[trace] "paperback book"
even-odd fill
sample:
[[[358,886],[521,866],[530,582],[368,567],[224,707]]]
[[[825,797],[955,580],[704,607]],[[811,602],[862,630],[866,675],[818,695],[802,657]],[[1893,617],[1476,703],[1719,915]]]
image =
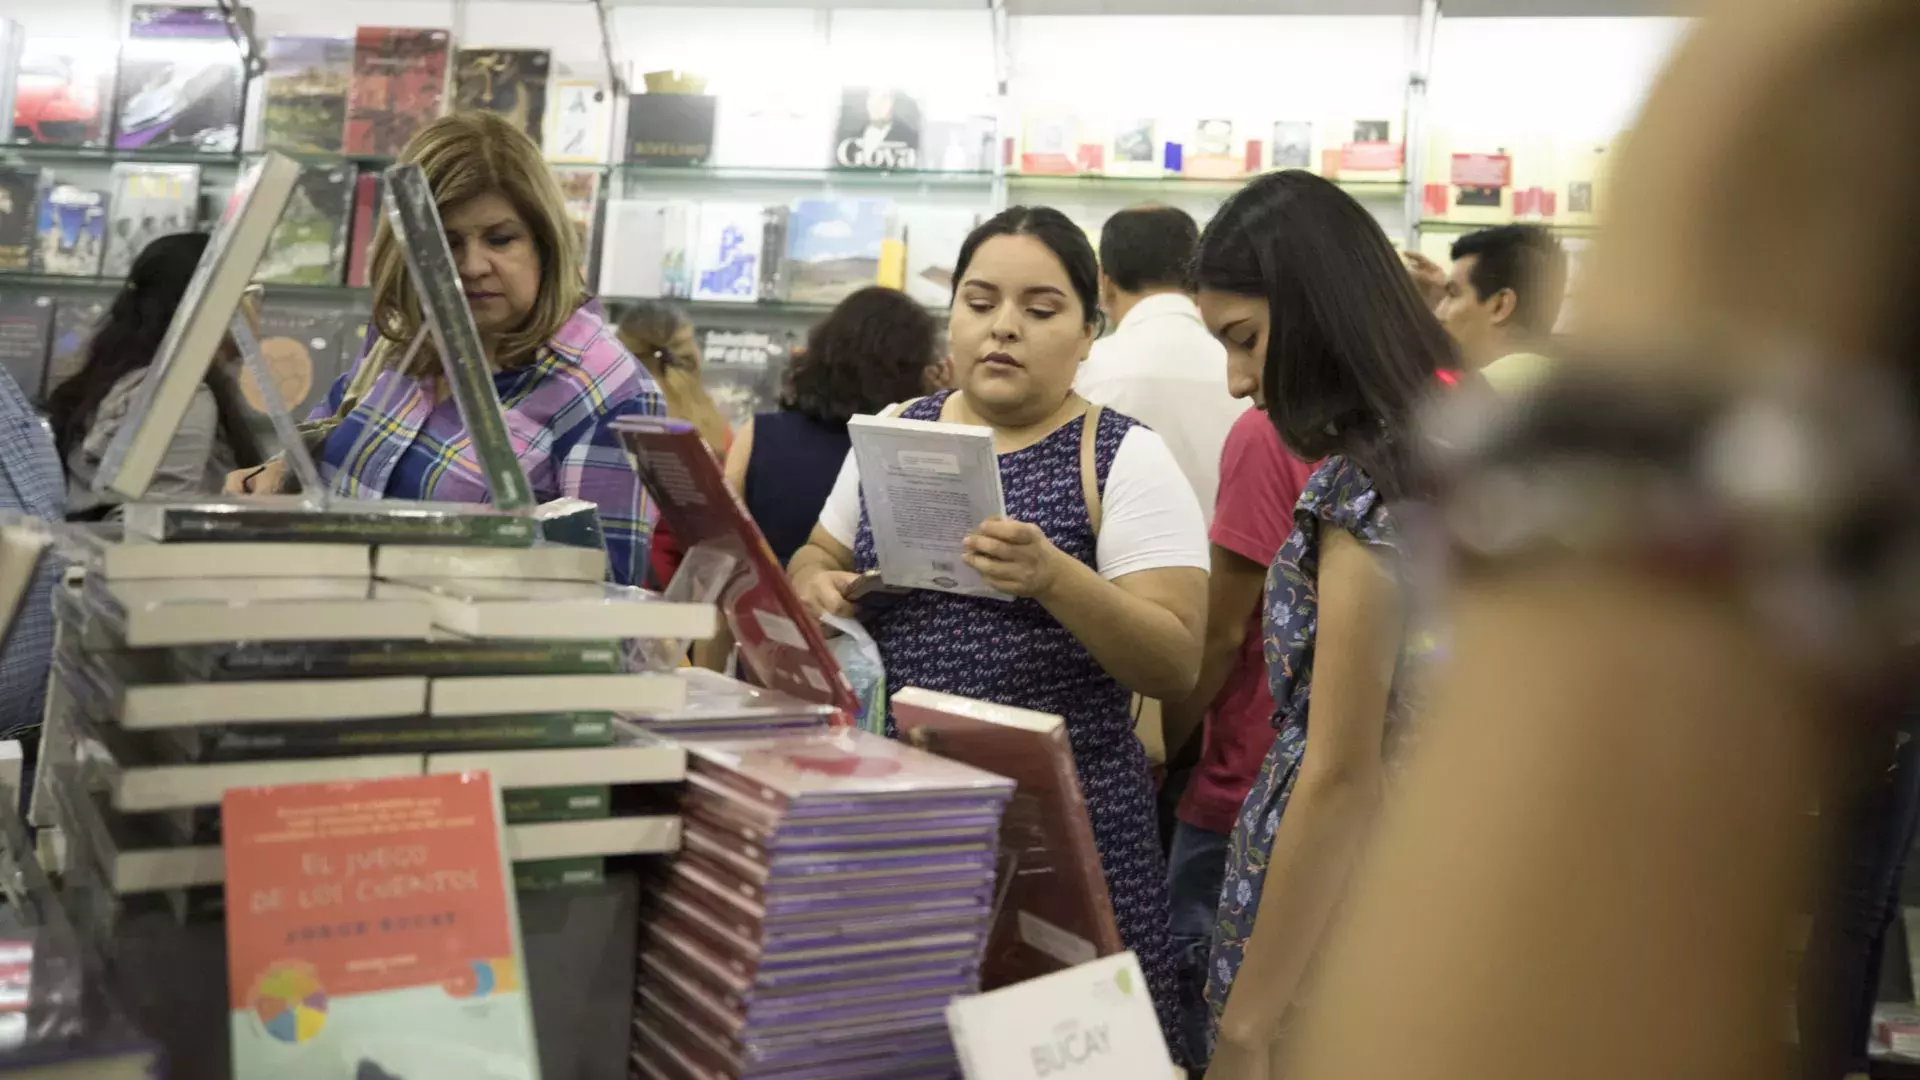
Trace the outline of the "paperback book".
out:
[[[994,144],[996,125],[994,117],[987,115],[977,115],[950,119],[929,119],[924,125],[921,160],[919,167],[927,170],[949,172],[982,172],[992,170],[995,161]]]
[[[538,1080],[540,1072],[498,795],[485,775],[456,774],[377,781],[234,791],[223,802],[231,1037],[235,1080],[332,1080],[336,1077],[463,1075]]]
[[[41,189],[49,183],[51,175],[35,169],[15,168],[0,168],[0,272],[27,272],[33,265]]]
[[[41,146],[96,147],[105,145],[108,135],[106,103],[111,103],[117,52],[111,43],[93,40],[33,36],[25,42],[12,108],[12,137],[17,141]]]
[[[701,332],[701,380],[718,410],[735,430],[759,413],[774,411],[778,406],[792,348],[791,334],[777,329],[724,330],[711,327]]]
[[[454,63],[454,110],[459,111],[479,111],[497,114],[529,136],[537,146],[542,145],[547,108],[547,87],[551,56],[549,50],[469,48],[457,50]]]
[[[161,236],[196,229],[198,221],[200,166],[192,165],[119,163],[113,166],[107,243],[101,272],[104,277],[124,277],[147,244]]]
[[[51,296],[0,292],[0,364],[30,402],[39,400],[52,335],[55,304]]]
[[[422,577],[377,584],[375,596],[421,597],[431,605],[436,625],[445,631],[471,637],[625,639],[641,638],[706,639],[715,632],[714,611],[710,604],[672,602],[644,589],[592,581]]]
[[[1315,161],[1314,126],[1311,121],[1293,121],[1283,120],[1274,122],[1270,150],[1270,164],[1273,169],[1312,169]]]
[[[423,600],[372,596],[368,582],[337,578],[300,579],[186,579],[115,582],[89,580],[82,591],[88,615],[130,648],[156,648],[213,644],[229,641],[377,640],[410,637],[425,640],[431,629],[431,610]]]
[[[790,94],[747,97],[731,94],[719,103],[715,149],[710,163],[721,166],[769,169],[818,169],[833,157],[835,115],[810,97]]]
[[[1186,175],[1205,178],[1227,178],[1242,175],[1245,170],[1243,158],[1235,144],[1235,128],[1232,120],[1215,118],[1196,121],[1191,143],[1183,151],[1182,172]]]
[[[990,993],[956,998],[946,1011],[965,1080],[1009,1080],[1078,1074],[1120,1080],[1161,1080],[1174,1070],[1141,966],[1129,951]]]
[[[344,268],[351,202],[356,178],[355,169],[349,165],[312,165],[304,167],[279,223],[275,228],[255,278],[260,281],[285,284],[332,285],[341,283]]]
[[[628,107],[626,161],[631,164],[657,166],[696,166],[706,164],[713,152],[717,99],[706,95],[655,92],[630,96]]]
[[[546,128],[547,140],[546,151],[549,161],[569,163],[599,163],[607,160],[608,114],[609,99],[603,87],[596,82],[576,80],[558,80],[554,83],[551,101],[552,114]]]
[[[1134,175],[1157,174],[1161,169],[1161,142],[1157,122],[1152,117],[1132,117],[1117,121],[1114,126],[1108,165],[1108,171],[1121,174]]]
[[[862,287],[875,283],[892,207],[891,200],[804,198],[792,204],[787,227],[788,300],[800,303],[835,304]]]
[[[692,299],[744,303],[758,300],[761,275],[762,237],[765,209],[757,204],[702,202],[699,209],[699,224],[693,264],[694,282]]]
[[[348,94],[344,152],[351,156],[397,157],[416,132],[442,114],[447,73],[449,36],[445,30],[360,26],[356,32],[351,83]]]
[[[1001,600],[1012,598],[992,587],[962,559],[963,540],[985,521],[1006,514],[999,467],[990,429],[889,417],[854,416],[848,426],[865,506],[869,512],[881,579],[890,586],[930,589]]]
[[[273,377],[281,400],[295,418],[305,417],[324,400],[331,385],[343,371],[340,342],[343,331],[339,314],[334,312],[268,301],[260,313],[258,343],[262,361]],[[247,404],[259,415],[256,419],[263,430],[271,430],[266,421],[268,406],[250,366],[243,369],[238,380]]]
[[[906,253],[905,291],[914,299],[930,307],[945,307],[953,300],[957,257],[962,244],[978,222],[978,215],[968,209],[931,206],[914,206],[901,213]]]
[[[114,144],[119,149],[183,149],[208,153],[231,153],[238,149],[244,74],[243,58],[220,8],[167,5],[134,5],[120,63]]]
[[[896,89],[887,87],[856,87],[843,90],[840,114],[834,145],[834,160],[837,167],[849,169],[885,170],[889,169],[912,170],[920,168],[920,109],[916,99]]]
[[[348,92],[353,70],[354,40],[342,37],[275,35],[267,42],[263,147],[305,154],[339,154],[343,145]]]
[[[45,192],[40,205],[36,265],[39,273],[91,277],[100,273],[107,235],[107,193],[66,184],[56,184]]]
[[[1066,111],[1057,109],[1036,109],[1024,117],[1019,169],[1022,174],[1069,175],[1087,171],[1099,171],[1100,162],[1096,160],[1104,148],[1083,142],[1079,118]]]

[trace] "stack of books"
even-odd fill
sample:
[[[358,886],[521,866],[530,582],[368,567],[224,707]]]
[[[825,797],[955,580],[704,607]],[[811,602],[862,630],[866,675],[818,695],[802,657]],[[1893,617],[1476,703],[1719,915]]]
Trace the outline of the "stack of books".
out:
[[[628,717],[639,727],[662,737],[677,740],[712,738],[736,738],[806,731],[831,726],[836,712],[832,705],[806,701],[775,690],[754,686],[706,669],[690,668],[681,672],[686,692],[684,702],[676,708],[644,709]]]
[[[1014,785],[1008,780],[857,730],[841,729],[733,740],[691,740],[683,802],[684,844],[655,893],[656,910],[644,929],[635,1017],[637,1075],[649,1078],[815,1076],[841,1079],[951,1077],[957,1067],[944,1016],[950,998],[977,990],[980,958],[991,920],[1000,822]]]
[[[635,670],[626,643],[636,639],[700,639],[715,631],[712,605],[671,603],[643,590],[605,585],[603,551],[541,542],[540,515],[510,514],[484,506],[366,505],[280,512],[270,503],[130,504],[125,535],[89,534],[76,539],[66,583],[55,593],[56,653],[33,817],[63,834],[69,874],[95,875],[104,896],[159,892],[217,897],[224,874],[218,806],[228,789],[485,770],[503,792],[515,881],[523,889],[599,883],[609,856],[671,851],[679,842],[670,789],[684,774],[684,752],[620,720],[622,712],[680,709],[687,685],[676,672]]]

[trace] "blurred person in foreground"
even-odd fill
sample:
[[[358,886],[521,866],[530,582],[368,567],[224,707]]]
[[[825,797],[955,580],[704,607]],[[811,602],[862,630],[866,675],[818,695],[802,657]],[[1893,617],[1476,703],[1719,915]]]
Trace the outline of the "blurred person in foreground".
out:
[[[1500,392],[1520,393],[1546,376],[1551,338],[1565,298],[1568,260],[1559,241],[1549,228],[1536,224],[1510,224],[1479,230],[1462,237],[1450,247],[1451,269],[1445,270],[1415,251],[1404,256],[1422,294],[1455,341],[1467,366],[1477,370]]]
[[[18,514],[52,525],[63,519],[66,493],[60,460],[46,423],[42,421],[10,374],[0,370],[0,517]],[[49,598],[60,574],[59,559],[46,558],[16,605],[10,629],[0,629],[4,650],[0,655],[0,738],[19,739],[40,726],[51,651],[53,624]],[[37,739],[25,739],[30,761]]]
[[[1285,1073],[1289,1080],[1770,1080],[1862,1069],[1858,1014],[1831,1060],[1804,1004],[1801,1054],[1789,1044],[1782,1016],[1794,996],[1793,926],[1841,897],[1854,936],[1884,919],[1886,904],[1851,867],[1853,809],[1887,785],[1913,680],[1916,431],[1920,320],[1914,301],[1920,139],[1892,139],[1920,100],[1920,5],[1869,0],[1748,0],[1720,5],[1682,45],[1625,145],[1609,218],[1594,254],[1579,339],[1595,361],[1559,363],[1525,410],[1441,430],[1456,459],[1443,512],[1460,570],[1448,597],[1450,659],[1426,697],[1425,740],[1385,810]],[[1832,1005],[1862,988],[1842,980],[1811,996]]]

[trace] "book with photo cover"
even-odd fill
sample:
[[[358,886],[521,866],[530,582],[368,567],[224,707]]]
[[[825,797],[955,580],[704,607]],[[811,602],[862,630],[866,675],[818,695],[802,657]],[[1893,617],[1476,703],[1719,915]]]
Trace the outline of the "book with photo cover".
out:
[[[238,149],[244,93],[244,60],[220,8],[161,4],[135,4],[132,9],[120,63],[113,146],[123,150],[175,149],[209,153],[232,153]]]
[[[217,352],[301,170],[292,159],[271,152],[240,177],[234,195],[183,296],[123,426],[104,452],[99,483],[127,499],[143,498]]]
[[[446,30],[363,26],[356,31],[352,75],[348,95],[344,150],[350,156],[397,157],[415,133],[442,114],[448,63],[449,36]]]
[[[720,603],[741,650],[742,661],[759,683],[808,701],[834,705],[848,721],[858,712],[858,702],[812,617],[808,614],[754,522],[726,482],[710,450],[694,427],[678,421],[623,418],[614,424],[660,514],[689,553],[698,548],[733,559],[733,568]]]
[[[1014,854],[1013,868],[983,962],[982,987],[988,991],[1124,950],[1062,717],[907,687],[894,693],[889,703],[902,738],[922,749],[1013,780],[1018,790],[1002,820],[1001,848]]]
[[[610,101],[605,89],[596,82],[580,80],[555,80],[551,97],[551,114],[546,126],[548,160],[558,163],[575,163],[592,164],[606,161]]]
[[[257,341],[262,361],[272,374],[281,399],[295,419],[304,418],[325,399],[330,387],[342,372],[340,341],[343,331],[339,313],[269,300],[261,309]],[[238,379],[245,401],[257,414],[258,425],[270,432],[266,417],[268,406],[250,366],[243,368]]]
[[[357,175],[353,165],[310,165],[303,168],[292,195],[274,232],[256,275],[256,280],[270,283],[312,285],[336,285],[342,282],[349,227],[350,209]],[[306,414],[296,411],[296,418]]]
[[[196,230],[198,222],[200,167],[196,165],[122,163],[112,166],[107,245],[100,274],[107,277],[124,277],[147,244],[163,235]]]
[[[530,137],[538,147],[542,145],[547,111],[547,90],[551,51],[530,49],[463,48],[456,52],[454,62],[454,110],[489,112],[500,116]]]
[[[1191,140],[1183,152],[1182,171],[1185,175],[1207,178],[1228,178],[1242,175],[1246,168],[1240,148],[1236,144],[1234,122],[1228,119],[1201,119],[1196,122]]]
[[[914,299],[930,307],[946,307],[953,300],[957,257],[962,244],[978,223],[978,214],[966,208],[927,206],[913,206],[901,212],[906,252],[905,291]]]
[[[787,300],[799,303],[836,304],[859,289],[876,282],[893,203],[886,199],[801,198],[792,205],[787,220]]]
[[[51,296],[23,293],[0,293],[0,364],[30,402],[39,400],[42,380],[52,339],[55,302]]]
[[[919,167],[925,170],[951,172],[990,172],[996,159],[994,148],[996,121],[992,115],[973,115],[951,119],[930,119],[925,122]]]
[[[759,298],[765,210],[760,204],[703,202],[699,206],[698,232],[693,255],[693,299],[751,304]]]
[[[449,248],[434,196],[419,165],[409,164],[386,169],[386,217],[403,254],[446,379],[466,429],[475,464],[486,479],[492,505],[508,511],[532,509],[536,503],[528,478],[518,459],[486,354]]]
[[[43,170],[23,168],[0,168],[0,272],[27,272],[33,266],[42,189],[50,186],[51,173]]]
[[[42,274],[92,277],[99,274],[106,244],[107,224],[107,193],[66,184],[55,184],[42,196],[39,214],[37,249],[35,255],[35,269]]]
[[[104,147],[109,134],[107,121],[118,52],[113,42],[87,38],[42,37],[37,34],[27,37],[21,60],[12,108],[12,138],[21,143],[41,146]]]
[[[235,1080],[342,1075],[365,1077],[485,1076],[506,1080],[539,1080],[540,1071],[499,796],[492,780],[484,774],[449,774],[384,780],[233,791],[223,801],[231,1046]],[[387,822],[377,837],[366,829],[370,812]]]
[[[921,118],[918,100],[894,87],[849,87],[842,91],[840,115],[834,141],[834,161],[838,168],[877,170],[893,169],[914,170],[920,168]]]
[[[777,329],[730,329],[708,328],[701,332],[701,381],[723,417],[735,430],[759,413],[775,411],[782,396],[793,343],[791,333]]]
[[[706,95],[651,92],[629,96],[627,132],[626,160],[629,164],[653,166],[696,166],[706,164],[713,152],[716,114],[716,98]]]
[[[339,154],[343,145],[349,85],[352,79],[354,44],[351,38],[276,34],[267,41],[262,146],[302,154]]]

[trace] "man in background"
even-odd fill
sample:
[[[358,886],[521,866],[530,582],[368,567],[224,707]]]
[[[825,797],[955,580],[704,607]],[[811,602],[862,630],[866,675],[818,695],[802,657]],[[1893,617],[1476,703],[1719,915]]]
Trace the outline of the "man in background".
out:
[[[1185,289],[1186,268],[1199,238],[1193,217],[1175,207],[1144,206],[1125,209],[1107,220],[1100,238],[1102,308],[1116,329],[1095,344],[1077,379],[1076,390],[1085,398],[1140,420],[1162,437],[1193,488],[1210,523],[1218,484],[1221,453],[1229,428],[1248,405],[1228,393],[1225,350],[1207,331],[1197,308]]]
[[[1564,299],[1567,277],[1567,258],[1557,238],[1545,226],[1517,223],[1472,232],[1455,242],[1451,249],[1452,268],[1447,272],[1416,252],[1406,256],[1417,285],[1459,348],[1465,365],[1478,370],[1498,391],[1520,393],[1543,377],[1548,364],[1547,347]]]

